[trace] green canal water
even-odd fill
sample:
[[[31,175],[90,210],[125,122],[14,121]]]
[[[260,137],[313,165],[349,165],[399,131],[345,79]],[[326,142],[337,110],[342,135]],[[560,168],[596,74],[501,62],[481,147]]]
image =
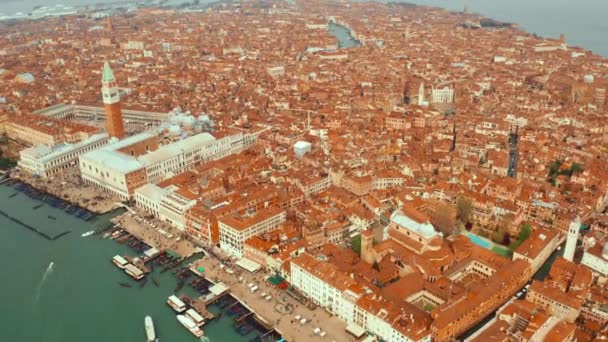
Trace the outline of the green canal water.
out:
[[[108,225],[111,215],[101,216],[90,222],[85,222],[47,204],[36,210],[32,208],[43,202],[30,199],[23,194],[9,197],[18,190],[7,186],[0,186],[0,209],[10,215],[53,236],[67,229],[73,232],[54,241],[50,241],[0,215],[0,269],[3,275],[0,290],[2,300],[0,314],[0,340],[15,342],[130,342],[145,341],[144,317],[149,314],[154,320],[158,338],[162,342],[196,341],[197,339],[178,322],[174,313],[165,302],[176,286],[176,280],[171,272],[159,273],[160,267],[155,268],[155,276],[161,284],[157,288],[150,280],[143,289],[109,261],[116,254],[136,255],[128,247],[96,236],[82,237],[82,233]],[[240,336],[232,327],[230,317],[225,315],[220,319],[209,322],[203,329],[211,342],[248,341],[257,335]],[[118,282],[131,282],[134,286],[130,288],[119,287]],[[194,297],[194,291],[185,286],[186,293]],[[210,307],[211,311],[217,312],[218,308]]]

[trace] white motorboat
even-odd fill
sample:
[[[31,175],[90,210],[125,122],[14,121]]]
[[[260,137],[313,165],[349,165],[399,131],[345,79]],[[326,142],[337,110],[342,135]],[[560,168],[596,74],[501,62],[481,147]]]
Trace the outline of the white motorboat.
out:
[[[182,315],[177,315],[177,317],[178,321],[192,333],[195,337],[200,338],[204,334],[202,329],[199,328],[191,319],[186,316]]]
[[[150,342],[154,342],[156,339],[155,330],[153,322],[151,317],[150,316],[146,316],[144,321],[145,325],[145,329],[147,337],[147,341]]]

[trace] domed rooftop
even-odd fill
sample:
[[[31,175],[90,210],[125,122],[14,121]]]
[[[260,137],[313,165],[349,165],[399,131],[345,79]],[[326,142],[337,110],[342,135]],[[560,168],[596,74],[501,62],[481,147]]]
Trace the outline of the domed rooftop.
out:
[[[408,216],[400,210],[396,210],[391,216],[391,221],[400,226],[427,239],[433,238],[437,236],[441,236],[441,234],[434,229],[433,225],[429,222],[419,222]]]

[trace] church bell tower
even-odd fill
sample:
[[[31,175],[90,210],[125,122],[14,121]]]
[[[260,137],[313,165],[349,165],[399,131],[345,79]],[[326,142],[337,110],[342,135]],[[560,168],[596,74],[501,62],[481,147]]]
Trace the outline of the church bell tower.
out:
[[[106,128],[109,135],[116,138],[121,139],[125,137],[124,127],[121,108],[119,90],[112,70],[108,62],[105,62],[102,74],[102,94],[106,115]]]

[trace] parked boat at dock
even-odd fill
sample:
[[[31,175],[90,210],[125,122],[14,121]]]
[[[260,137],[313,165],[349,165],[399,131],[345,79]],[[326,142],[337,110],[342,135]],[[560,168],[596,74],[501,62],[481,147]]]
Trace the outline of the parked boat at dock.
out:
[[[184,302],[176,296],[172,295],[168,298],[167,303],[171,308],[178,313],[182,313],[186,310],[186,306]]]
[[[113,264],[120,268],[120,269],[124,269],[128,263],[128,262],[126,259],[119,255],[115,255],[112,259]]]
[[[152,318],[150,316],[146,316],[144,321],[145,325],[145,329],[148,342],[152,342],[156,340],[156,337],[155,330]]]
[[[124,268],[125,273],[127,274],[136,280],[140,280],[141,279],[145,276],[144,273],[144,272],[134,265],[130,264],[127,264]]]
[[[196,311],[193,309],[188,309],[185,314],[188,318],[190,318],[198,327],[202,326],[205,322],[204,318]]]
[[[199,328],[191,319],[186,316],[182,315],[177,315],[177,317],[178,321],[192,333],[195,337],[200,338],[204,334],[202,329]]]

